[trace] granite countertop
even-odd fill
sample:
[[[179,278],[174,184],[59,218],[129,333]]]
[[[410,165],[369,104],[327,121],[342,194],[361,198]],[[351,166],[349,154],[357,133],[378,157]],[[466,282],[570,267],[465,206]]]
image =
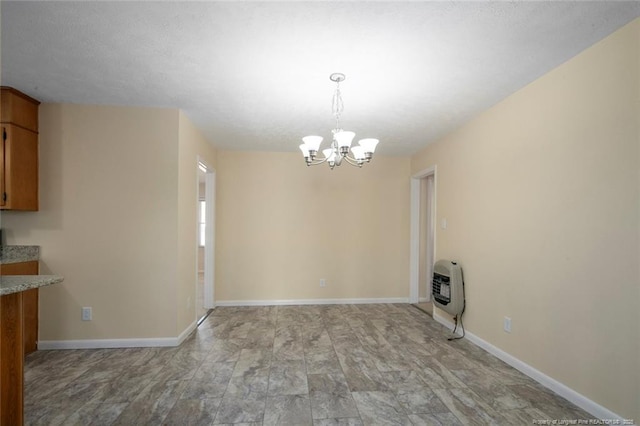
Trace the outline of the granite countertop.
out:
[[[8,245],[6,246],[0,246],[0,264],[7,264],[34,261],[38,261],[40,253],[40,246],[34,246]]]
[[[0,296],[11,294],[37,288],[54,284],[61,282],[65,279],[61,276],[51,275],[17,275],[13,276],[0,276]]]

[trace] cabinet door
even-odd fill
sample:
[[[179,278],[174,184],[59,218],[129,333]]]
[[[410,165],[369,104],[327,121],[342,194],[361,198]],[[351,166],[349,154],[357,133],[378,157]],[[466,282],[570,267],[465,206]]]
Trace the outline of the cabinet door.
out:
[[[31,131],[38,132],[38,107],[40,102],[19,91],[9,87],[2,86],[0,89],[0,122],[14,124]]]
[[[5,161],[4,148],[6,141],[6,127],[2,126],[0,130],[1,131],[0,135],[1,139],[0,148],[0,208],[4,208],[6,203],[6,199],[4,195],[6,193],[5,186]]]
[[[25,355],[37,350],[38,328],[38,312],[39,292],[37,288],[22,292],[23,329],[24,351]],[[24,262],[0,265],[0,275],[37,275],[39,271],[39,266],[37,261]]]
[[[5,125],[3,129],[3,151],[4,156],[3,177],[4,188],[2,197],[4,201],[2,209],[38,211],[38,137],[37,133],[12,125]]]
[[[0,425],[23,425],[23,394],[24,382],[23,365],[24,357],[21,345],[23,335],[22,308],[22,292],[0,296]]]

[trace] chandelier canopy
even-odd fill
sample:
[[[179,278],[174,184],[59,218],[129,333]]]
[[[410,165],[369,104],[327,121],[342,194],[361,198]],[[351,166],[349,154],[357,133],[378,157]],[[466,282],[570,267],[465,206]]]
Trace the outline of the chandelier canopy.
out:
[[[340,83],[346,79],[345,75],[341,73],[334,73],[330,75],[330,80],[336,83],[336,88],[333,96],[332,105],[332,112],[336,120],[335,128],[332,131],[332,140],[329,148],[321,150],[325,158],[320,159],[316,159],[323,137],[314,135],[305,136],[302,139],[304,143],[299,146],[303,154],[305,161],[308,166],[321,164],[326,162],[331,169],[341,165],[343,159],[351,165],[361,168],[363,164],[371,161],[373,154],[378,143],[378,139],[368,138],[358,140],[358,146],[351,146],[355,133],[350,131],[346,131],[340,128],[340,116],[343,111],[343,102],[340,91]]]

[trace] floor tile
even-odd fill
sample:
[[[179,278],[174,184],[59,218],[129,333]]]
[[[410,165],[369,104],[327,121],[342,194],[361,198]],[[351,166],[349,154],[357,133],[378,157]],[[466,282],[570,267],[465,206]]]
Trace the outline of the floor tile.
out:
[[[350,391],[345,376],[341,373],[335,373],[331,374],[308,374],[308,386],[310,392],[317,391],[333,393],[346,393]]]
[[[113,422],[121,413],[127,405],[127,403],[117,403],[113,404],[107,403],[91,403],[83,406],[66,419],[65,419],[64,424],[69,425],[93,425],[100,426],[113,423]]]
[[[262,372],[268,372],[270,367],[272,354],[271,351],[264,349],[242,349],[239,357],[235,365],[232,376],[234,377],[245,376],[250,376],[258,374]]]
[[[308,374],[319,374],[338,373],[342,373],[342,369],[337,355],[333,348],[326,348],[322,348],[314,351],[313,350],[305,349],[304,357],[307,371]]]
[[[287,335],[283,334],[274,336],[273,355],[273,360],[304,360],[304,346],[301,338],[299,338],[292,334]]]
[[[215,420],[215,424],[234,423],[239,423],[262,422],[264,416],[266,400],[266,396],[259,396],[251,395],[247,397],[239,398],[232,395],[225,395],[220,404]]]
[[[116,420],[114,424],[124,426],[138,424],[160,424],[170,411],[183,392],[187,385],[188,381],[174,381],[164,382],[154,381],[150,382],[136,398],[128,404]]]
[[[277,396],[270,396],[267,398],[263,422],[263,426],[278,425],[295,425],[297,426],[312,425],[310,402],[308,395],[279,395]]]
[[[429,413],[445,413],[449,411],[443,403],[431,389],[425,388],[419,389],[415,389],[396,393],[396,397],[406,413],[414,414]]]
[[[341,357],[340,362],[343,371],[348,383],[349,387],[352,392],[369,391],[385,391],[389,389],[382,375],[371,360],[365,359],[358,359],[351,356]]]
[[[163,425],[198,426],[203,426],[212,424],[216,416],[216,413],[220,404],[221,399],[199,400],[180,399],[175,404],[162,423]]]
[[[311,391],[309,395],[311,402],[312,417],[315,419],[353,417],[357,417],[359,414],[357,407],[351,393],[349,392],[340,393],[319,391]]]
[[[427,384],[421,377],[421,373],[411,370],[404,371],[398,371],[381,373],[391,391],[398,392],[403,392],[416,390],[420,390],[427,388]]]
[[[269,370],[264,370],[254,374],[248,374],[241,376],[231,378],[227,387],[225,395],[234,395],[237,397],[245,398],[250,397],[263,397],[267,394],[269,382]]]
[[[57,405],[29,404],[24,404],[24,422],[26,425],[37,426],[56,426],[63,425],[66,418],[74,412],[71,407],[71,404]]]
[[[270,396],[277,395],[291,395],[308,394],[307,375],[304,360],[287,360],[285,361],[278,361],[273,363],[270,370],[268,393]]]
[[[475,394],[470,389],[456,389],[444,390],[440,389],[434,391],[439,398],[444,404],[463,424],[476,425],[499,424],[504,424],[505,420],[495,411],[485,403]]]
[[[411,422],[392,392],[353,392],[352,394],[355,401],[362,420],[364,424],[389,425],[411,425]]]
[[[529,424],[536,419],[589,419],[590,415],[468,341],[446,341],[450,331],[413,306],[398,304],[375,304],[371,305],[340,305],[248,307],[217,307],[179,347],[38,351],[25,358],[25,424],[32,425],[106,424],[125,425],[148,424],[227,424],[244,425],[281,424],[348,425],[409,424],[426,425],[493,424]]]
[[[433,413],[411,414],[408,416],[410,420],[414,426],[464,426],[456,416],[449,412],[450,413]]]

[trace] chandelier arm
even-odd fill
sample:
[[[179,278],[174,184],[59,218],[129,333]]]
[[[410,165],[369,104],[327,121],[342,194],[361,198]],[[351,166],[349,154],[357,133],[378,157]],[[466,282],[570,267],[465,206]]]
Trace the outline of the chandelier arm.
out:
[[[325,157],[324,159],[320,160],[316,160],[308,161],[307,164],[309,166],[313,166],[321,164],[327,161],[329,159]]]
[[[362,167],[363,162],[361,162],[354,158],[349,157],[348,154],[341,157],[344,159],[351,165],[357,167]]]

